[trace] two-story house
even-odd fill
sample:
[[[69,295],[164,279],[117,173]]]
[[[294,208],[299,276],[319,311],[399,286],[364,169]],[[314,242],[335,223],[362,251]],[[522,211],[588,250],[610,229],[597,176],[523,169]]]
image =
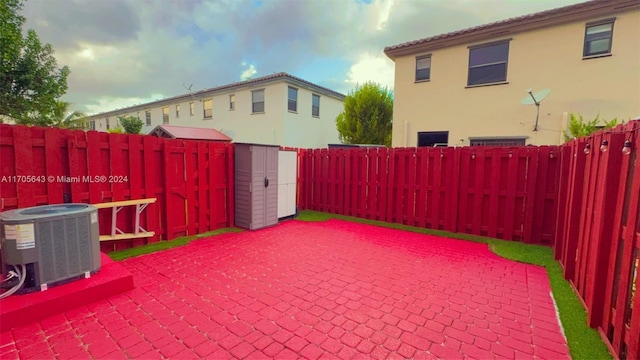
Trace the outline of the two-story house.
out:
[[[237,142],[247,142],[309,148],[325,148],[328,144],[339,142],[335,119],[343,110],[344,95],[332,90],[317,85],[286,73],[277,73],[266,76],[212,88],[191,93],[94,115],[89,118],[90,130],[106,131],[118,125],[118,116],[132,116],[137,117],[144,122],[143,133],[148,133],[158,125],[165,124],[217,129]]]
[[[571,113],[580,114],[587,120],[596,118],[626,120],[640,116],[640,0],[595,0],[387,47],[384,53],[395,62],[393,146],[476,145],[497,145],[560,144]],[[531,97],[527,90],[539,97],[549,94],[540,101],[524,100]],[[539,102],[539,119],[537,115],[535,101]]]

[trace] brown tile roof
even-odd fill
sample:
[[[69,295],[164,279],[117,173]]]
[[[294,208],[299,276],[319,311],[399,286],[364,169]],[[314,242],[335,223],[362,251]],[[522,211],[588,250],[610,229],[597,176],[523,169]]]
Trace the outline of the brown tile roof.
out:
[[[217,91],[254,84],[260,83],[271,80],[282,78],[290,80],[301,83],[308,86],[320,89],[336,97],[344,99],[345,95],[330,89],[315,84],[295,76],[289,74],[285,72],[280,72],[269,75],[253,79],[242,81],[220,86],[199,91],[193,94],[196,95],[202,93],[214,92]]]
[[[165,134],[172,138],[179,139],[205,140],[209,140],[225,142],[230,142],[232,139],[216,129],[192,127],[169,125],[164,124],[157,126],[148,134],[157,136]]]
[[[269,75],[252,79],[232,83],[220,86],[197,91],[192,93],[179,95],[150,102],[117,109],[106,112],[91,115],[89,118],[96,118],[117,115],[138,110],[144,110],[153,107],[167,104],[171,104],[177,100],[192,98],[201,95],[208,95],[217,92],[236,88],[240,88],[249,85],[256,85],[269,82],[280,79],[285,80],[300,86],[306,86],[320,93],[340,99],[344,101],[345,95],[325,87],[320,86],[295,76],[289,74],[285,72],[280,72]]]
[[[384,51],[386,55],[392,59],[396,57],[445,47],[494,38],[508,34],[523,31],[601,16],[605,16],[640,7],[640,0],[594,0],[576,4],[512,18],[456,31],[385,47]]]

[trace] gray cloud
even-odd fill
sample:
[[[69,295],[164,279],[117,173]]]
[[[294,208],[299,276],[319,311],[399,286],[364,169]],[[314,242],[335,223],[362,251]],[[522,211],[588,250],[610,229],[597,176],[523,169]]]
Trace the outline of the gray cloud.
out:
[[[102,44],[114,43],[125,40],[135,40],[139,27],[139,21],[135,8],[123,0],[110,0],[106,1],[94,0],[29,0],[26,4],[24,14],[28,20],[26,26],[35,28],[42,39],[56,45],[57,49],[75,47],[78,41],[86,41]]]
[[[381,54],[385,46],[391,45],[498,20],[577,2],[573,0],[538,1],[532,0],[395,0],[383,30],[377,30],[383,6],[377,0],[371,5],[349,0],[263,0],[261,6],[255,7],[256,0],[188,0],[180,1],[158,0],[30,0],[25,3],[26,27],[35,29],[43,41],[53,45],[59,64],[70,65],[69,91],[65,98],[84,111],[110,99],[145,99],[157,94],[171,96],[186,92],[182,84],[193,84],[193,89],[197,90],[236,81],[250,63],[256,67],[258,76],[280,71],[314,73],[308,66],[319,59],[339,59],[352,65],[364,54]],[[347,67],[326,78],[307,79],[346,92]]]

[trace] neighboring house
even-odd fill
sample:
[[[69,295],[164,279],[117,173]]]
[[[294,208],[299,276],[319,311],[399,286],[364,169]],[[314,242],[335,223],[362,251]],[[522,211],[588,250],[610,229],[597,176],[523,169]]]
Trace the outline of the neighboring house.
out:
[[[392,46],[385,48],[385,54],[395,62],[393,146],[476,145],[522,145],[560,144],[570,113],[582,114],[585,120],[596,118],[627,120],[640,113],[640,0],[597,0],[564,7]],[[536,129],[536,106],[520,104],[530,87],[534,92],[550,88],[550,94],[541,101],[539,121]]]
[[[159,125],[151,131],[149,135],[165,138],[188,140],[205,140],[219,142],[230,142],[233,140],[224,134],[215,129],[191,127],[168,125]]]
[[[329,143],[339,142],[335,119],[343,110],[344,95],[332,90],[314,84],[286,73],[277,73],[271,75],[208,89],[174,97],[89,116],[90,130],[106,131],[118,125],[118,116],[136,116],[144,122],[143,133],[148,133],[158,125],[165,124],[217,129],[237,142],[256,143],[308,148],[326,148]]]

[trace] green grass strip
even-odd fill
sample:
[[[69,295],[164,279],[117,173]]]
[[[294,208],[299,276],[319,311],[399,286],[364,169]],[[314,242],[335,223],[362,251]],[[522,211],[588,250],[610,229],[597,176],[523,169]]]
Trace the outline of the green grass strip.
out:
[[[162,241],[128,249],[115,251],[108,253],[108,256],[115,261],[118,261],[133,257],[173,248],[186,245],[194,240],[226,233],[235,233],[243,231],[237,228],[223,228],[217,230],[191,236],[181,237],[168,241]]]
[[[570,285],[564,278],[560,264],[554,258],[553,249],[549,247],[502,240],[466,234],[421,228],[411,226],[333,214],[305,210],[300,213],[297,219],[304,221],[323,221],[331,219],[337,219],[419,233],[488,244],[491,251],[500,256],[510,260],[541,266],[545,268],[550,279],[550,283],[567,339],[572,359],[612,359],[612,356],[597,331],[587,326],[587,315],[580,301]]]

